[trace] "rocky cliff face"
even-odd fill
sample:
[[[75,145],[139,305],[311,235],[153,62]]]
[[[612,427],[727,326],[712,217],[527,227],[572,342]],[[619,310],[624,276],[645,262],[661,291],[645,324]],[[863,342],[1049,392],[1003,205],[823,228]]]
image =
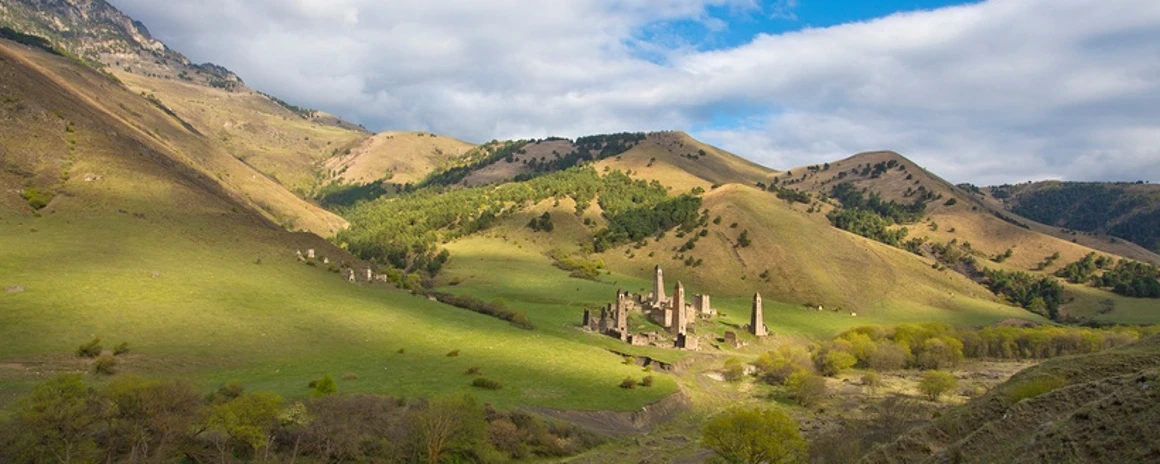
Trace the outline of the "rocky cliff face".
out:
[[[227,69],[210,63],[194,64],[181,54],[168,48],[164,43],[153,38],[145,26],[122,13],[104,0],[0,0],[0,25],[20,32],[44,37],[90,64],[99,67],[114,67],[132,73],[154,77],[177,79],[229,90],[241,90],[244,86],[243,80]]]

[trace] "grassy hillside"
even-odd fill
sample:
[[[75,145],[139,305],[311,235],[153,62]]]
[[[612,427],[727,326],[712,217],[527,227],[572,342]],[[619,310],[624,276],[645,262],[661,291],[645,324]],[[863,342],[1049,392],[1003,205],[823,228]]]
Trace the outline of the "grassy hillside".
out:
[[[1123,256],[1147,262],[1156,262],[1157,255],[1125,241],[1092,236],[1080,241],[1056,227],[1044,225],[1005,210],[982,191],[968,185],[954,186],[894,152],[869,152],[831,163],[792,169],[769,182],[777,188],[810,193],[814,208],[825,213],[840,205],[836,200],[817,201],[841,183],[848,183],[856,189],[879,195],[883,200],[905,205],[924,199],[926,204],[922,219],[904,226],[908,228],[899,245],[908,240],[922,240],[931,245],[952,243],[969,244],[979,267],[1047,276],[1093,252]],[[1144,313],[1133,308],[1147,306],[1147,301],[1123,297],[1110,292],[1068,285],[1063,312],[1076,317],[1097,317],[1103,321],[1143,322]],[[1147,320],[1160,321],[1160,314],[1152,314]],[[923,253],[930,255],[929,247]],[[1106,307],[1117,308],[1107,312]]]
[[[6,169],[0,173],[0,286],[13,289],[0,294],[0,340],[0,408],[36,383],[57,372],[88,371],[88,361],[73,356],[77,346],[99,336],[107,348],[128,341],[132,350],[121,358],[120,371],[189,378],[207,390],[229,379],[292,397],[308,395],[307,382],[329,372],[339,379],[339,391],[368,391],[415,397],[470,389],[466,369],[475,366],[504,385],[500,391],[474,391],[482,400],[504,407],[527,405],[580,409],[634,409],[675,391],[675,382],[659,374],[656,386],[628,391],[615,387],[625,377],[641,371],[603,349],[541,332],[528,332],[492,318],[429,301],[383,285],[349,284],[323,264],[307,265],[296,260],[294,251],[314,247],[336,267],[356,260],[313,235],[288,233],[253,209],[266,195],[298,199],[197,135],[149,101],[77,63],[0,42],[0,137]],[[35,211],[21,195],[29,186],[50,194],[47,204]],[[255,184],[266,190],[234,189]]]
[[[51,130],[53,138],[29,137],[27,132],[10,132],[3,134],[12,158],[67,160],[68,153],[48,150],[52,145],[41,146],[41,140],[66,142],[76,150],[88,149],[85,143],[88,137],[107,136],[107,132],[121,133],[133,140],[126,152],[161,158],[170,165],[191,169],[234,198],[260,212],[271,221],[291,229],[308,230],[326,236],[346,226],[343,219],[303,200],[236,158],[210,138],[155,99],[145,98],[104,75],[80,65],[74,61],[4,41],[0,46],[5,71],[11,78],[6,84],[8,104],[14,114],[8,123],[26,130]],[[93,167],[88,174],[100,177],[102,165]],[[65,170],[61,164],[53,175],[60,175]],[[62,94],[70,96],[69,101],[61,101]]]
[[[453,138],[420,132],[385,132],[366,139],[350,149],[349,153],[343,152],[326,161],[324,168],[331,176],[331,180],[347,183],[362,184],[387,178],[392,185],[417,184],[428,174],[447,165],[470,149],[473,145]]]
[[[277,103],[267,96],[253,91],[235,92],[211,88],[177,80],[146,77],[117,71],[116,75],[134,92],[155,96],[158,103],[170,109],[177,117],[186,122],[212,142],[216,147],[301,196],[309,196],[326,178],[325,161],[341,153],[370,136],[365,131],[348,129],[323,123],[307,118]]]
[[[1160,425],[1160,399],[1152,386],[1160,377],[1160,336],[1151,336],[1132,345],[1094,354],[1055,359],[1023,371],[985,395],[947,413],[930,425],[912,431],[895,443],[877,449],[863,459],[862,463],[979,462],[1151,462],[1160,452],[1150,432]]]

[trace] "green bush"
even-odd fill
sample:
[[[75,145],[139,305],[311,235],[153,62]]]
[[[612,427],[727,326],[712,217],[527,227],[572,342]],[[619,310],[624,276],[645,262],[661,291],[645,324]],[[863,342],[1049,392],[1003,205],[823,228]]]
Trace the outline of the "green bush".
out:
[[[633,389],[636,387],[637,383],[633,377],[629,376],[624,379],[620,384],[620,388],[627,389]]]
[[[118,363],[117,359],[113,355],[104,354],[106,355],[101,355],[96,358],[92,365],[93,374],[104,375],[113,375],[116,371],[116,367]]]
[[[76,354],[78,357],[91,358],[95,358],[100,355],[103,348],[100,344],[100,338],[94,338],[89,342],[81,346],[77,349]]]
[[[641,380],[640,385],[646,387],[650,387],[654,384],[654,380],[653,376],[649,375],[650,376],[646,376]]]
[[[786,381],[786,385],[790,396],[799,405],[805,407],[810,407],[816,405],[828,396],[828,390],[823,377],[805,370],[798,370],[791,375]]]
[[[337,392],[337,386],[331,375],[326,374],[319,380],[312,382],[312,396],[319,397],[330,395]]]
[[[498,390],[502,388],[502,384],[498,381],[491,379],[483,377],[478,377],[473,380],[471,385],[474,387],[487,389],[492,390]]]
[[[1066,385],[1066,381],[1061,377],[1050,375],[1044,375],[1017,384],[1007,393],[1008,401],[1013,404],[1025,399],[1033,398],[1060,388]]]
[[[113,353],[115,355],[120,355],[128,353],[130,350],[128,342],[122,342],[115,347]]]
[[[731,358],[725,362],[724,369],[722,374],[724,379],[729,382],[738,382],[744,378],[745,370],[743,363],[739,360],[735,358]]]
[[[447,353],[446,357],[457,357],[460,355],[460,351],[458,348]]]
[[[35,188],[29,187],[23,191],[21,196],[28,202],[29,206],[35,210],[40,210],[47,206],[52,196],[42,192]]]
[[[946,372],[932,370],[924,373],[918,385],[918,390],[925,395],[932,401],[937,401],[943,395],[952,392],[958,385],[958,380],[953,374]]]

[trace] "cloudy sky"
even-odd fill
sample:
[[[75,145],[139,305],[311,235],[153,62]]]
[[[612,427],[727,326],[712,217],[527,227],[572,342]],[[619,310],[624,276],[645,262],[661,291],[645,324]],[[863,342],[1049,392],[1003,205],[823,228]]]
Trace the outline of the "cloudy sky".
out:
[[[426,130],[473,141],[628,131],[678,130],[776,169],[835,160],[863,150],[894,149],[954,182],[990,184],[1052,178],[1074,180],[1160,180],[1160,2],[1153,0],[995,0],[968,3],[945,0],[842,1],[824,0],[178,0],[110,0],[116,6],[148,26],[156,37],[195,60],[225,64],[253,86],[300,105],[323,109],[378,130]]]

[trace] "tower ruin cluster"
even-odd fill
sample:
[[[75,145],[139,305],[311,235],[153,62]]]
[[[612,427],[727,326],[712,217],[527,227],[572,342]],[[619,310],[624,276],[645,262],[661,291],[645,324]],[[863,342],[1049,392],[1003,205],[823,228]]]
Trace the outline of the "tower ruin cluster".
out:
[[[678,281],[673,288],[671,295],[666,295],[663,272],[660,266],[656,266],[651,293],[643,295],[618,290],[615,302],[609,304],[597,313],[593,310],[584,310],[583,327],[588,330],[616,338],[633,345],[642,346],[664,346],[669,345],[688,350],[699,350],[699,340],[695,332],[695,323],[699,320],[711,320],[717,316],[717,312],[711,305],[710,294],[693,294],[691,304],[687,301],[685,289],[682,283]],[[664,332],[633,333],[628,325],[630,312],[640,314],[664,328]],[[754,312],[751,316],[750,332],[762,337],[767,334],[762,312],[760,295],[755,295]]]

